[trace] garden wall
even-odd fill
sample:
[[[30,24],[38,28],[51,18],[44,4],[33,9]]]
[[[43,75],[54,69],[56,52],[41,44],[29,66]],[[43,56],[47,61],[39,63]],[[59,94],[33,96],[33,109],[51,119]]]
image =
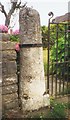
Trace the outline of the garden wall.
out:
[[[17,78],[16,71],[17,73],[16,58],[16,51],[14,49],[16,43],[14,43],[9,41],[7,42],[2,42],[2,107],[3,113],[7,112],[5,111],[11,109],[19,107],[18,106],[18,97],[17,90],[18,92],[17,82]]]

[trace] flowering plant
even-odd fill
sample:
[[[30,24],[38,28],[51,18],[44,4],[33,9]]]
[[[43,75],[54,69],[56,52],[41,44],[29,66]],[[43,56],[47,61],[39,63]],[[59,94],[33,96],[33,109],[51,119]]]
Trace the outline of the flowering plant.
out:
[[[19,35],[20,34],[19,30],[15,30],[13,33],[13,35]]]
[[[20,46],[19,45],[21,44],[17,43],[15,46],[15,49],[18,53],[20,50]]]
[[[0,32],[4,33],[8,33],[8,27],[4,25],[0,25]]]
[[[10,34],[10,39],[11,41],[15,41],[19,42],[19,34],[20,34],[19,30],[15,30],[15,32],[14,30],[11,36]]]

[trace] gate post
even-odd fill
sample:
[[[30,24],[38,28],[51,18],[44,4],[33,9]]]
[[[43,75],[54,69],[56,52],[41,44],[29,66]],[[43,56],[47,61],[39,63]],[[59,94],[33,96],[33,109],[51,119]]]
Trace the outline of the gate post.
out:
[[[19,15],[20,31],[20,38],[21,42],[20,43],[20,49],[21,47],[20,52],[20,98],[22,103],[22,107],[23,111],[30,110],[32,110],[39,109],[39,108],[44,106],[43,97],[44,97],[43,95],[45,91],[45,86],[44,73],[43,58],[43,54],[42,43],[40,27],[40,19],[39,14],[36,10],[29,8],[23,8],[22,10],[21,8]],[[47,106],[48,104],[48,99],[46,102]]]
[[[47,50],[48,48],[48,52],[47,65],[47,90],[46,90],[49,95],[49,72],[50,62],[49,58],[50,60],[50,21],[53,16],[54,16],[53,12],[49,12],[48,14],[50,17],[48,23],[48,46]]]

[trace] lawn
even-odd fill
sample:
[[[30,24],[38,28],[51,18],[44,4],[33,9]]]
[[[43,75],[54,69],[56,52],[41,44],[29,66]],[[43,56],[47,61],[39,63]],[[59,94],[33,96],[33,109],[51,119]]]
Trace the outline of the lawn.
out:
[[[46,77],[47,74],[47,62],[48,52],[46,48],[44,48],[43,51],[43,55],[44,67],[44,71]]]

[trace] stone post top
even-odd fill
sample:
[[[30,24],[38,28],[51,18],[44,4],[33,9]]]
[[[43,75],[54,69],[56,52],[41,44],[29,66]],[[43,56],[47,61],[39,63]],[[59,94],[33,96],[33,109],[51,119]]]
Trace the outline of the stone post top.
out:
[[[42,43],[41,35],[40,18],[38,11],[29,7],[24,7],[26,8],[22,8],[19,13],[19,18],[20,32],[20,39],[22,44],[31,44],[29,43],[33,44],[36,43],[34,44]]]
[[[34,15],[38,15],[39,17],[39,15],[38,11],[32,8],[28,7],[23,7],[25,8],[20,9],[20,14],[23,13],[23,15],[27,14],[28,16],[33,17]]]

